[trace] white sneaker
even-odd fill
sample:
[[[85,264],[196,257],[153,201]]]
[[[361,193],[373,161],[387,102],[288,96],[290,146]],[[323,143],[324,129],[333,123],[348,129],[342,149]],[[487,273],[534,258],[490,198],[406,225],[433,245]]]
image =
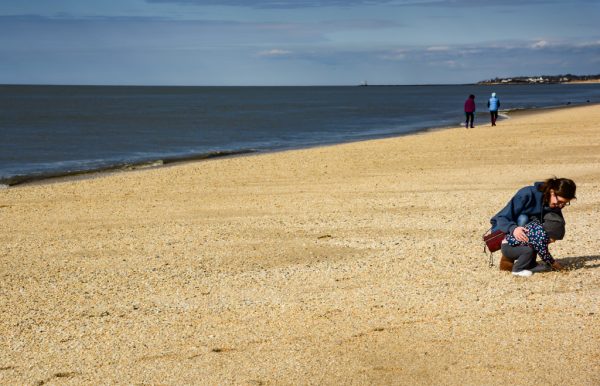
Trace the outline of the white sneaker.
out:
[[[529,277],[533,275],[532,271],[528,270],[521,270],[523,271],[512,272],[512,275],[523,277]]]

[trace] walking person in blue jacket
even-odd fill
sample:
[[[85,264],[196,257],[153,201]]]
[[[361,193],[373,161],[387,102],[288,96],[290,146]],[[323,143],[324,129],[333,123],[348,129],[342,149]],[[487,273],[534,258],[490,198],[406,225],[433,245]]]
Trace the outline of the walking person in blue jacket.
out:
[[[552,212],[556,213],[563,217],[562,209],[570,204],[570,201],[576,197],[576,184],[572,180],[565,178],[551,178],[543,182],[537,182],[530,186],[525,187],[519,190],[511,199],[504,208],[491,218],[492,231],[499,230],[514,237],[518,241],[525,243],[529,242],[528,233],[528,229],[524,226],[535,218],[542,224],[545,213]],[[527,247],[520,253],[527,253],[535,257],[536,252],[533,248]],[[524,269],[524,268],[516,265],[512,268],[513,272]],[[502,262],[507,258],[503,256],[501,262],[501,270],[502,268]],[[552,268],[561,269],[560,265],[557,265]],[[531,260],[531,257],[528,258],[523,260]]]
[[[490,113],[492,126],[496,126],[496,121],[498,117],[498,112],[500,105],[500,100],[496,97],[496,93],[494,92],[493,92],[487,103]]]

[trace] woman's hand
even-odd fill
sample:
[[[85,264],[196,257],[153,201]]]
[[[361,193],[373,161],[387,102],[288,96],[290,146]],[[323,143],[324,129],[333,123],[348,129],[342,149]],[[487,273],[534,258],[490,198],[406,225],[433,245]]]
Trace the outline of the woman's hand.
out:
[[[515,228],[513,232],[513,236],[519,241],[524,242],[528,242],[528,240],[529,240],[527,235],[528,231],[525,227],[520,226],[516,228]]]
[[[560,263],[559,264],[556,260],[551,266],[553,270],[559,271],[563,269],[563,267]]]

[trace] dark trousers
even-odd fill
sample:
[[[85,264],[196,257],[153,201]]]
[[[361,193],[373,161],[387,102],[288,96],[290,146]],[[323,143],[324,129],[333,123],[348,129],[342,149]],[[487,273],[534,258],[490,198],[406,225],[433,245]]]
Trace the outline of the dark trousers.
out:
[[[490,111],[491,121],[492,126],[496,126],[496,121],[498,117],[498,111]]]
[[[509,260],[514,262],[512,270],[514,272],[531,269],[536,266],[536,252],[532,247],[528,246],[511,246],[507,243],[501,244],[501,251],[504,256]]]
[[[474,126],[474,112],[465,112],[466,118],[466,120],[465,125],[467,129],[470,126],[472,129]]]

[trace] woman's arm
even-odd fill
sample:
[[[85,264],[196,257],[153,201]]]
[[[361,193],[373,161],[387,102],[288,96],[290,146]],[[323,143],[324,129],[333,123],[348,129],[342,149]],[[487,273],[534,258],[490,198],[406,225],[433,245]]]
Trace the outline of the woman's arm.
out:
[[[531,201],[530,194],[522,189],[507,203],[507,205],[491,219],[491,224],[494,229],[498,229],[506,233],[514,235],[514,232],[517,227],[517,217],[521,214]],[[516,234],[521,235],[526,231],[524,229],[520,229]],[[526,241],[518,238],[521,241]]]

